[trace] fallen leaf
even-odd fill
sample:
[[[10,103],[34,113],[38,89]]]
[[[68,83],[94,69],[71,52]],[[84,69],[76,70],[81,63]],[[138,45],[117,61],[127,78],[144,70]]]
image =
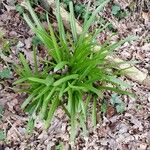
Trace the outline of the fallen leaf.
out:
[[[32,48],[31,47],[32,43],[32,38],[27,38],[26,40],[25,38],[25,43],[26,49]]]
[[[108,118],[112,117],[116,112],[114,107],[110,106],[109,105],[107,109],[107,113],[106,113]]]
[[[144,20],[145,24],[148,24],[150,20],[150,12],[144,12],[143,10],[142,15],[142,16]]]

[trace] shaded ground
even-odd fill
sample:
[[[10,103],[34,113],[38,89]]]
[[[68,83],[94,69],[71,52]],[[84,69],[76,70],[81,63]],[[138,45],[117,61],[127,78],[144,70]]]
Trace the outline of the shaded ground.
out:
[[[109,107],[105,115],[98,114],[99,122],[96,129],[91,128],[90,122],[87,123],[89,127],[89,136],[84,139],[79,129],[79,132],[76,142],[76,149],[101,150],[109,149],[116,150],[118,149],[123,150],[150,150],[150,91],[146,88],[131,81],[124,79],[132,85],[131,91],[137,95],[136,99],[126,96],[121,96],[126,105],[126,111],[122,114],[117,114],[112,106]],[[35,128],[35,129],[32,135],[26,135],[26,128],[28,117],[20,110],[20,105],[27,95],[22,94],[22,95],[14,93],[12,89],[12,83],[15,79],[15,73],[12,73],[12,77],[7,80],[2,80],[0,83],[0,105],[4,106],[5,110],[0,123],[0,127],[6,134],[5,141],[0,141],[0,149],[11,150],[22,150],[26,149],[37,150],[55,149],[55,146],[63,144],[65,150],[70,149],[69,140],[69,132],[70,128],[68,122],[68,118],[64,114],[61,109],[58,110],[51,126],[47,132],[43,130],[43,125],[38,119]],[[150,29],[147,22],[140,16],[136,17],[136,14],[130,15],[120,21],[109,15],[109,7],[107,11],[102,14],[105,18],[111,21],[117,27],[118,33],[116,39],[125,37],[127,35],[137,35],[140,37],[138,41],[125,44],[118,50],[117,55],[126,60],[136,60],[141,61],[136,66],[141,70],[147,72],[149,71],[150,55],[149,31]],[[6,11],[2,10],[0,17],[0,27],[5,34],[4,38],[10,42],[10,55],[5,60],[1,59],[0,71],[9,66],[11,66],[10,60],[18,63],[17,57],[19,52],[24,52],[29,61],[31,61],[31,38],[33,34],[25,24],[20,16],[15,10]],[[100,41],[106,38],[110,34],[110,30],[101,34],[99,38]]]

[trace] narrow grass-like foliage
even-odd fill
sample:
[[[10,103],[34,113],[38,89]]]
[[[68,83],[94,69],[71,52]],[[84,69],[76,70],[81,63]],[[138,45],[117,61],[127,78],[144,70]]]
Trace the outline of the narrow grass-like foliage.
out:
[[[29,95],[22,105],[22,109],[24,109],[32,115],[34,114],[39,115],[41,119],[45,120],[45,127],[48,128],[52,120],[54,114],[58,107],[62,107],[66,114],[70,118],[71,130],[71,139],[75,138],[77,126],[79,122],[82,128],[86,133],[86,127],[87,111],[89,107],[89,103],[93,103],[91,111],[92,116],[93,125],[96,125],[97,99],[103,99],[103,92],[108,90],[116,93],[132,95],[132,94],[126,91],[122,90],[122,86],[128,88],[129,85],[118,79],[113,73],[112,69],[112,65],[106,60],[106,56],[110,55],[112,51],[124,43],[132,40],[132,37],[129,37],[113,44],[111,44],[107,41],[101,47],[99,51],[94,52],[93,49],[96,45],[95,39],[97,34],[102,31],[107,27],[105,25],[103,29],[98,30],[92,34],[88,33],[89,28],[94,21],[96,15],[110,0],[106,0],[93,12],[91,17],[87,20],[88,13],[88,9],[85,15],[85,19],[83,28],[83,32],[79,36],[77,33],[74,14],[73,5],[71,1],[69,6],[70,10],[70,21],[71,33],[66,31],[64,27],[62,19],[60,13],[60,4],[58,0],[56,2],[56,15],[58,26],[58,34],[55,33],[53,28],[49,20],[49,16],[47,14],[47,19],[49,30],[50,31],[46,31],[39,20],[32,8],[29,2],[27,2],[28,9],[32,18],[31,20],[25,13],[23,16],[27,23],[34,32],[43,43],[47,50],[48,55],[53,58],[47,65],[43,65],[42,70],[38,68],[43,62],[37,62],[36,53],[36,49],[33,45],[34,53],[34,69],[31,69],[29,63],[25,58],[23,54],[20,54],[20,59],[21,65],[16,66],[16,70],[20,77],[14,84],[21,84],[23,88],[24,86],[28,88],[22,89]],[[44,60],[48,62],[48,59]]]

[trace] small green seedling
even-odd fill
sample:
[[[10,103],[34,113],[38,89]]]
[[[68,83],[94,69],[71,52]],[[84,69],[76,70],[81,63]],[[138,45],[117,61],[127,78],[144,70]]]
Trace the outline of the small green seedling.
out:
[[[3,69],[0,73],[0,79],[9,78],[13,77],[12,76],[11,72],[9,68],[5,68],[7,69]]]
[[[112,6],[112,14],[120,20],[124,18],[128,15],[128,11],[126,10],[121,9],[121,7],[119,5],[115,4]]]
[[[110,101],[112,105],[116,108],[117,113],[123,113],[125,110],[125,104],[117,94],[113,94]]]
[[[31,117],[28,121],[26,130],[27,134],[32,134],[34,129],[34,119],[32,118]]]

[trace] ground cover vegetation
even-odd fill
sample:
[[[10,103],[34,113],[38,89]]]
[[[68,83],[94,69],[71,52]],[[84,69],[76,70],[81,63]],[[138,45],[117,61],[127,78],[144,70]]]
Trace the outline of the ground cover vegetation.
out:
[[[113,68],[118,64],[113,64],[106,59],[106,57],[112,54],[114,50],[126,42],[128,42],[134,39],[134,37],[128,37],[112,44],[109,40],[106,40],[104,44],[100,45],[99,51],[94,51],[94,47],[97,45],[96,36],[106,28],[110,24],[107,24],[101,28],[89,33],[88,31],[95,19],[97,13],[102,10],[105,5],[110,1],[106,0],[89,16],[89,8],[86,9],[86,13],[84,17],[83,31],[79,36],[77,32],[74,13],[73,3],[69,1],[70,20],[71,32],[65,30],[60,13],[60,4],[58,0],[56,3],[56,17],[58,25],[58,29],[57,34],[54,30],[50,21],[48,12],[46,15],[48,26],[48,30],[45,29],[38,18],[28,0],[27,5],[28,11],[30,12],[31,18],[27,14],[23,14],[24,19],[32,30],[41,41],[47,50],[48,57],[38,61],[37,58],[38,51],[35,45],[32,46],[34,53],[33,52],[34,64],[34,68],[30,66],[24,55],[20,52],[20,65],[16,65],[16,71],[20,78],[13,84],[22,86],[20,92],[28,92],[28,98],[22,103],[22,108],[32,116],[32,120],[37,115],[44,120],[46,129],[49,127],[54,115],[54,114],[58,107],[62,108],[70,119],[71,131],[71,139],[74,140],[77,126],[81,126],[85,134],[87,133],[86,124],[87,117],[90,115],[94,127],[96,124],[96,113],[101,110],[97,106],[97,100],[103,101],[104,97],[103,93],[106,91],[122,94],[133,96],[133,94],[125,90],[131,86],[121,81],[117,76],[121,74],[119,72],[115,72]],[[122,103],[118,101],[117,106],[119,112],[119,105],[122,109]],[[112,99],[113,106],[116,103]],[[105,111],[105,105],[103,105],[103,111]],[[89,105],[92,105],[90,111],[89,109]]]

